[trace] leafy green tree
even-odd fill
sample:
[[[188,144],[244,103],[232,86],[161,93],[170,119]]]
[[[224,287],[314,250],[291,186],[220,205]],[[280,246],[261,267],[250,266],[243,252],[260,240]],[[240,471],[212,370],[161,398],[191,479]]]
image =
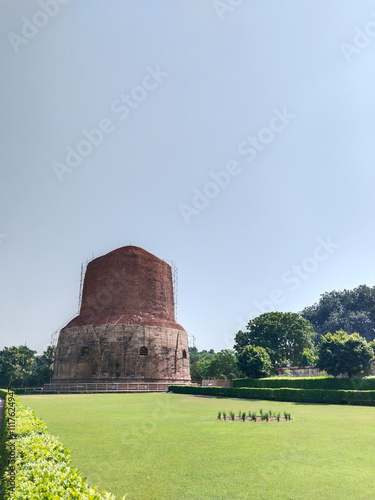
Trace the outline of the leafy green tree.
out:
[[[215,352],[213,349],[208,350],[210,351],[204,350],[200,351],[195,347],[189,347],[190,358],[191,362],[200,362],[208,360],[211,360]]]
[[[315,354],[313,350],[307,348],[303,350],[300,365],[303,366],[315,366],[317,362],[318,358]]]
[[[374,351],[371,345],[362,337],[357,332],[349,335],[345,332],[341,330],[334,334],[328,333],[321,337],[321,342],[318,348],[319,356],[317,365],[319,369],[324,370],[329,374],[335,376],[342,374],[346,374],[350,377],[361,374],[367,375],[371,368],[374,357]]]
[[[314,343],[315,332],[310,322],[295,313],[268,312],[261,315],[255,318],[248,323],[246,332],[240,331],[236,334],[234,349],[239,354],[246,345],[259,346],[265,348],[271,359],[273,365],[277,364],[281,366],[286,363],[297,365],[300,363],[301,357],[304,349],[313,347]]]
[[[213,355],[212,359],[208,363],[205,373],[209,378],[224,379],[230,379],[238,377],[240,373],[238,366],[237,356],[233,350],[225,349]]]
[[[361,285],[356,288],[349,290],[327,292],[321,295],[319,302],[311,306],[305,308],[301,313],[302,317],[310,321],[318,335],[316,339],[318,341],[320,337],[328,332],[343,330],[349,334],[357,332],[368,341],[375,340],[375,287],[369,287],[365,285]]]
[[[271,373],[272,369],[272,365],[270,357],[266,350],[262,347],[250,345],[246,345],[242,350],[238,356],[238,363],[241,370],[247,377],[253,378],[257,378],[268,377]]]
[[[15,387],[28,386],[40,386],[45,383],[49,383],[53,374],[53,370],[55,354],[55,347],[50,346],[40,355],[36,357],[36,351],[31,350],[26,346],[12,347],[5,347],[0,353],[0,386],[4,387],[11,386]]]
[[[201,360],[203,361],[198,361],[193,368],[194,369],[193,376],[194,374],[193,379],[199,382],[201,382],[201,380],[209,377],[207,371],[208,373],[208,369],[210,362],[209,360]]]
[[[193,356],[197,355],[198,351],[199,350],[195,347],[189,347],[190,359]]]
[[[199,382],[203,379],[211,378],[222,379],[239,377],[240,373],[237,362],[237,357],[235,352],[231,350],[222,350],[217,353],[212,349],[199,351],[195,348],[190,348],[191,370],[192,379]]]
[[[18,347],[14,346],[10,348],[6,347],[0,352],[0,386],[6,387],[9,386],[26,386],[32,376],[34,363],[35,363],[35,355],[36,351],[31,350],[26,346],[20,346]]]
[[[199,382],[203,379],[208,377],[207,371],[210,363],[215,353],[215,352],[212,348],[210,351],[204,350],[200,351],[195,347],[189,347],[190,357],[190,369],[193,382],[194,381]]]
[[[53,346],[48,346],[46,350],[40,356],[36,356],[31,379],[30,385],[35,386],[41,386],[46,383],[50,383],[53,374],[55,354],[56,348]]]

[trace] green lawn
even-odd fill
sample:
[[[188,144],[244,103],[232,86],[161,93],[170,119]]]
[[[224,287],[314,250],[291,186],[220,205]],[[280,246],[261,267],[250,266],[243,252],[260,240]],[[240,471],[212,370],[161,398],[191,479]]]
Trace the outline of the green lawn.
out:
[[[74,465],[82,471],[90,483],[120,495],[128,493],[127,500],[242,499],[334,500],[339,499],[371,500],[375,495],[375,408],[354,406],[325,405],[196,397],[188,395],[164,394],[109,394],[21,396],[21,401],[32,409],[47,423],[50,433],[58,437],[72,452]],[[291,412],[293,422],[223,422],[216,419],[217,411],[259,410],[259,409]]]

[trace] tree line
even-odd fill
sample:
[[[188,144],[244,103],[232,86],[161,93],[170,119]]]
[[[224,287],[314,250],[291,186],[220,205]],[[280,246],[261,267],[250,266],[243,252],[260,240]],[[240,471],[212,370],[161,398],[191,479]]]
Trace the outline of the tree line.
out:
[[[375,344],[375,287],[362,285],[352,290],[334,291],[322,294],[319,302],[304,309],[299,313],[289,313],[273,312],[265,313],[249,321],[244,331],[240,330],[236,335],[233,350],[225,350],[218,353],[203,351],[191,354],[193,365],[192,373],[198,381],[202,378],[233,378],[239,376],[247,376],[253,378],[265,377],[276,374],[279,367],[300,366],[315,366],[331,375],[346,374],[350,376],[369,373],[374,360]]]
[[[55,347],[49,346],[41,355],[37,355],[36,351],[32,350],[26,346],[15,347],[6,347],[0,351],[0,387],[34,387],[41,386],[46,383],[49,383],[53,374],[53,369],[55,353]]]

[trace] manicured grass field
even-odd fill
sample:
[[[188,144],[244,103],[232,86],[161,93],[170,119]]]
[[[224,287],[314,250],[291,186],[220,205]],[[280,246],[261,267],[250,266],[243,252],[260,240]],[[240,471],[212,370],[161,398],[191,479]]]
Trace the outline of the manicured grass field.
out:
[[[21,396],[21,401],[32,409],[47,423],[50,433],[58,437],[72,452],[74,465],[82,471],[90,483],[120,495],[128,493],[127,500],[240,499],[331,500],[342,499],[369,500],[375,497],[375,408],[354,406],[316,405],[279,402],[197,397],[188,395],[164,394],[109,394]],[[291,412],[293,420],[289,422],[223,422],[216,419],[218,411],[260,410]]]

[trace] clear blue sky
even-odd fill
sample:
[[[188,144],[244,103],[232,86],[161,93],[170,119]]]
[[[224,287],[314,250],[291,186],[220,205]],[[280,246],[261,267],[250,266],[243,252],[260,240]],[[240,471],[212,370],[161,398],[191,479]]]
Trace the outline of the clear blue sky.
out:
[[[49,344],[51,332],[63,326],[77,311],[81,263],[130,243],[175,263],[178,269],[178,321],[195,337],[198,349],[232,348],[235,333],[251,318],[269,309],[297,312],[317,301],[322,292],[375,284],[374,268],[375,144],[375,2],[355,0],[221,0],[128,0],[0,1],[1,94],[1,207],[0,232],[1,279],[1,347],[24,344],[40,352]]]

